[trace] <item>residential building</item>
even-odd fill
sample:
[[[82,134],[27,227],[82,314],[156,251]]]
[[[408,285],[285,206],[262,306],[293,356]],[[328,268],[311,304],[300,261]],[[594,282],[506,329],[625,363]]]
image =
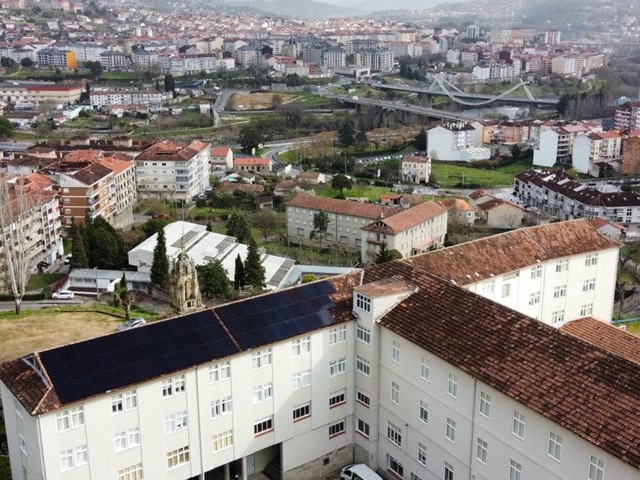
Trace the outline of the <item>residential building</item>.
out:
[[[233,152],[230,147],[226,146],[215,146],[211,148],[210,156],[211,154],[211,165],[210,170],[213,171],[217,170],[228,171],[232,170],[234,166],[233,159],[234,161]]]
[[[478,218],[488,226],[494,228],[501,228],[512,229],[520,227],[522,223],[524,215],[524,209],[520,206],[512,202],[499,198],[493,198],[478,204],[477,205],[480,214]]]
[[[112,171],[112,175],[110,179],[110,207],[112,215],[110,221],[116,228],[123,228],[133,224],[133,205],[137,199],[137,189],[135,161],[111,157],[106,157],[99,161],[100,165],[107,168]]]
[[[55,68],[66,69],[73,69],[78,67],[76,59],[75,53],[69,50],[62,50],[55,48],[45,48],[37,52],[37,63],[42,67],[51,66]]]
[[[77,103],[84,88],[82,84],[68,85],[56,85],[52,83],[43,83],[35,85],[31,84],[27,85],[0,85],[0,100],[7,102],[12,102],[18,104],[22,103],[28,105],[38,106],[40,102],[45,101],[60,104]]]
[[[475,39],[480,37],[480,27],[474,24],[467,26],[466,33],[467,38],[471,39]]]
[[[105,51],[100,54],[100,62],[104,69],[108,71],[119,71],[128,68],[130,64],[130,61],[127,55],[122,52],[116,51]]]
[[[95,108],[102,108],[106,106],[152,105],[159,106],[161,105],[164,97],[163,93],[150,89],[141,90],[123,89],[110,90],[98,89],[92,89],[90,93],[90,99],[91,105]]]
[[[552,59],[551,66],[551,72],[560,75],[572,77],[581,77],[583,72],[582,63],[582,58],[578,55],[558,55]]]
[[[381,50],[375,49],[367,50],[363,49],[356,53],[356,64],[358,67],[369,68],[371,71],[386,72],[393,70],[393,63],[394,59],[392,50]]]
[[[556,29],[552,29],[545,32],[544,37],[544,43],[551,46],[558,45],[561,43],[561,31]]]
[[[614,120],[614,128],[620,130],[635,130],[640,129],[640,101],[635,101],[633,102],[629,102],[616,108]]]
[[[423,253],[432,249],[440,248],[444,245],[444,241],[447,230],[447,208],[435,202],[428,201],[400,211],[394,215],[379,219],[367,225],[361,227],[361,259],[364,264],[374,263],[382,245],[386,244],[387,250],[397,250],[405,258]]]
[[[551,167],[556,164],[572,165],[573,143],[576,135],[590,133],[594,129],[590,126],[579,124],[573,124],[560,127],[553,127],[545,129],[541,132],[538,142],[534,149],[533,165],[547,167]]]
[[[432,159],[447,161],[461,161],[470,162],[481,160],[489,159],[491,154],[490,149],[483,147],[477,147],[475,144],[475,130],[470,124],[447,124],[427,130],[429,154]]]
[[[421,156],[412,155],[402,157],[402,175],[403,181],[413,183],[428,183],[431,173],[431,159],[426,156]]]
[[[73,52],[75,55],[77,62],[97,61],[100,62],[101,60],[100,54],[108,50],[105,44],[90,42],[78,42],[76,43],[70,43],[65,45],[63,49]]]
[[[573,143],[572,162],[572,166],[580,173],[587,173],[592,176],[599,177],[601,171],[604,173],[609,173],[620,170],[620,164],[623,138],[619,131],[612,130],[607,132],[595,132],[576,136]]]
[[[129,330],[40,352],[0,365],[0,386],[13,476],[25,471],[44,479],[170,478],[180,480],[196,477],[246,478],[265,471],[276,478],[306,480],[332,476],[345,464],[363,462],[390,478],[560,478],[568,480],[635,479],[640,463],[640,427],[633,420],[640,409],[640,394],[635,386],[640,367],[632,339],[603,340],[595,320],[567,326],[566,333],[473,293],[424,269],[412,259],[384,264],[291,289],[247,299]],[[487,259],[486,248],[478,254]]]
[[[79,225],[83,224],[88,216],[92,220],[100,216],[109,222],[113,214],[111,203],[111,184],[114,173],[111,169],[104,166],[99,163],[93,163],[72,173],[60,173],[58,179],[60,190],[62,217],[62,222],[65,227],[70,227],[74,224]]]
[[[146,70],[154,67],[159,64],[159,53],[151,51],[147,51],[143,46],[134,50],[133,51],[131,56],[133,65],[138,68]]]
[[[265,174],[271,172],[272,167],[272,163],[271,159],[266,158],[248,157],[233,157],[233,168],[237,170],[244,171],[251,171],[260,174]]]
[[[458,223],[460,225],[473,226],[476,220],[476,208],[475,208],[467,202],[459,198],[453,198],[439,201],[437,201],[447,209],[448,215],[448,222]]]
[[[204,192],[209,186],[210,164],[210,144],[196,140],[186,144],[180,144],[164,140],[154,143],[144,151],[136,157],[136,172],[139,198],[160,198],[187,201]]]
[[[640,171],[640,136],[629,136],[623,140],[622,157],[622,173],[625,175],[637,175]],[[640,134],[639,130],[638,134]]]

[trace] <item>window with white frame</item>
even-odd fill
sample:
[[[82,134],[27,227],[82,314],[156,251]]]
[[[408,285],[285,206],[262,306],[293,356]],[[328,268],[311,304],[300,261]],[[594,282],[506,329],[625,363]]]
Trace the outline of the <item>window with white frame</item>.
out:
[[[370,362],[363,357],[357,354],[356,359],[356,370],[361,373],[367,376],[371,375],[370,374]]]
[[[537,292],[533,292],[529,294],[529,305],[532,306],[540,303],[540,293],[538,290]]]
[[[84,414],[83,407],[82,406],[71,409],[62,411],[56,414],[57,431],[61,432],[81,426],[85,424],[84,418]]]
[[[605,466],[604,461],[592,455],[591,454],[589,462],[589,469],[588,480],[604,480]]]
[[[387,432],[387,437],[391,442],[400,447],[402,446],[402,429],[390,421],[388,421]]]
[[[59,456],[62,471],[68,471],[88,463],[88,448],[86,444],[72,449],[70,449],[60,452]]]
[[[523,440],[525,433],[525,415],[517,411],[514,411],[513,418],[512,429],[512,433]]]
[[[183,374],[172,378],[164,380],[162,383],[162,396],[167,397],[179,394],[184,393],[186,388],[186,382],[185,375]]]
[[[227,414],[231,412],[232,406],[231,398],[232,397],[228,396],[223,398],[212,401],[210,405],[211,418],[216,418]]]
[[[568,270],[568,259],[561,259],[556,261],[555,270],[556,273],[560,273]]]
[[[254,423],[254,435],[257,436],[273,430],[273,417],[269,417]]]
[[[252,369],[257,369],[268,366],[272,364],[272,348],[265,348],[267,349],[260,350],[252,353]]]
[[[140,445],[140,432],[138,427],[137,427],[121,432],[117,433],[114,437],[115,449],[116,453],[120,452],[136,447]]]
[[[123,468],[117,471],[117,480],[143,480],[142,469],[142,464],[140,463],[135,465]]]
[[[566,296],[567,287],[566,283],[565,285],[559,285],[554,287],[553,297],[556,298],[561,298]]]
[[[535,279],[543,277],[542,276],[542,265],[538,265],[534,267],[533,267],[531,271],[531,279]]]
[[[508,297],[510,294],[510,289],[511,285],[510,283],[506,283],[502,285],[502,289],[501,294],[502,298]]]
[[[222,432],[213,436],[212,439],[212,447],[213,451],[219,451],[233,446],[233,430],[227,430],[229,431]]]
[[[423,380],[428,381],[430,381],[430,367],[429,363],[427,359],[423,357],[421,360],[421,367],[420,376]]]
[[[448,378],[448,393],[451,397],[456,398],[458,397],[458,383],[457,376],[451,373],[449,373]]]
[[[188,416],[187,411],[183,411],[176,414],[169,415],[165,417],[164,422],[165,432],[165,436],[187,428],[188,424]]]
[[[447,418],[446,423],[446,438],[452,442],[455,442],[456,434],[456,423],[453,419],[449,418]]]
[[[346,421],[342,420],[329,426],[329,436],[330,438],[344,433],[346,432]]]
[[[329,376],[332,377],[346,373],[346,357],[342,357],[342,358],[335,360],[329,362]]]
[[[338,327],[332,328],[329,332],[329,344],[332,345],[339,343],[345,342],[347,338],[347,329],[346,324]]]
[[[589,303],[581,306],[580,315],[581,317],[593,315],[593,303]]]
[[[400,462],[390,455],[387,454],[387,468],[392,472],[398,476],[402,478],[404,470],[403,466]]]
[[[329,404],[330,408],[346,403],[346,393],[344,390],[340,390],[342,391],[332,393],[329,398]]]
[[[370,396],[364,392],[360,390],[357,390],[356,395],[356,401],[365,406],[368,408],[370,407]]]
[[[477,460],[486,465],[487,461],[488,447],[488,443],[480,438],[478,436],[477,441],[476,456]]]
[[[60,452],[59,456],[60,460],[61,470],[63,472],[71,470],[75,467],[73,449],[68,449]]]
[[[482,295],[485,296],[489,297],[493,297],[495,290],[495,280],[491,280],[486,283],[482,285]]]
[[[308,417],[311,415],[310,408],[310,402],[308,402],[304,404],[294,408],[292,414],[293,419],[294,421]]]
[[[356,303],[356,308],[369,312],[371,311],[371,299],[365,296],[360,293],[356,293],[355,297]]]
[[[586,267],[595,266],[597,265],[598,255],[597,253],[593,253],[591,254],[587,254],[585,258],[585,265]]]
[[[81,446],[74,449],[74,458],[76,466],[80,466],[88,463],[88,447],[86,444]],[[139,437],[138,439],[138,445],[139,443]]]
[[[309,386],[311,383],[311,369],[307,369],[300,372],[294,373],[292,379],[292,386],[293,390],[297,390]]]
[[[452,465],[445,461],[444,464],[444,480],[454,480],[454,468]]]
[[[480,394],[479,409],[479,413],[488,418],[490,418],[491,400],[491,396],[481,390]]]
[[[424,466],[428,465],[427,464],[427,450],[426,446],[419,442],[418,441],[417,458],[418,462]]]
[[[509,480],[521,480],[522,470],[522,465],[512,459],[510,459],[509,474]]]
[[[22,418],[22,412],[23,408],[20,402],[17,397],[13,397],[14,409],[17,415],[21,418]]]
[[[559,310],[557,311],[553,311],[551,317],[551,323],[554,324],[560,323],[564,321],[565,310]]]
[[[548,449],[548,455],[557,461],[561,461],[562,440],[561,436],[554,433],[555,432],[549,432]]]
[[[583,285],[583,290],[584,292],[591,291],[595,289],[595,278],[593,279],[588,279],[584,280]]]
[[[400,343],[394,340],[393,342],[392,340],[392,360],[397,363],[400,363],[400,358],[401,352]]]
[[[420,400],[419,409],[419,418],[422,422],[427,423],[428,423],[429,419],[429,413],[428,406],[426,402],[422,400]]]
[[[299,338],[292,341],[292,356],[296,357],[310,352],[311,342],[310,336],[304,336],[306,337]]]
[[[272,382],[270,382],[265,384],[257,386],[253,388],[253,403],[255,404],[260,403],[264,401],[269,400],[273,397],[273,386]]]
[[[230,378],[230,361],[225,361],[209,366],[209,383],[212,384]]]
[[[19,447],[23,454],[26,455],[27,455],[27,447],[26,440],[21,432],[20,434],[19,432]]]
[[[371,342],[371,330],[367,328],[360,324],[357,324],[356,331],[356,338],[361,342],[366,344],[370,344]]]
[[[356,431],[361,434],[367,438],[369,438],[370,428],[369,424],[360,418],[357,418],[356,427]]]
[[[132,390],[130,391],[114,395],[111,397],[112,403],[112,413],[115,414],[134,409],[137,407],[137,397],[136,390]]]
[[[399,404],[399,400],[400,388],[399,384],[395,383],[396,382],[391,382],[391,399],[394,403]]]
[[[185,446],[167,453],[167,463],[168,469],[172,469],[188,463],[190,462],[190,457],[189,446]]]

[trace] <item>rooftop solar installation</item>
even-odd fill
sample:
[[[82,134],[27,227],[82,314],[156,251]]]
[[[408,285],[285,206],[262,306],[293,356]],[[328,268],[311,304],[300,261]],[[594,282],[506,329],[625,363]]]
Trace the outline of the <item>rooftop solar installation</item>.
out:
[[[216,308],[216,312],[240,345],[243,350],[254,348],[306,333],[316,329],[336,323],[335,319],[330,315],[329,310],[335,306],[329,295],[335,291],[334,287],[327,281],[313,283],[300,287],[223,306]]]
[[[181,317],[114,334],[101,337],[41,352],[40,357],[61,401],[65,403],[77,401],[97,394],[124,387],[240,352],[236,345],[210,309]]]

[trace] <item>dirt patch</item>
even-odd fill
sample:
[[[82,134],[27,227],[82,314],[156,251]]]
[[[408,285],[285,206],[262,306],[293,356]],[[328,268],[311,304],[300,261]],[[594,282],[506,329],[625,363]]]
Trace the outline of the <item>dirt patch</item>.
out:
[[[97,312],[61,312],[56,308],[24,314],[20,317],[0,317],[0,361],[10,360],[30,353],[95,337],[114,332],[124,319]]]
[[[261,92],[259,93],[237,93],[231,96],[228,103],[228,108],[231,110],[261,110],[274,108],[274,96],[276,96],[277,103],[283,104],[292,100],[291,96],[284,93]]]

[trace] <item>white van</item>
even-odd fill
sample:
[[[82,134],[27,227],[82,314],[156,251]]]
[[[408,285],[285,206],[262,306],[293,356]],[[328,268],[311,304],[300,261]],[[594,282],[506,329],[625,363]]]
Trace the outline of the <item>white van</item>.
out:
[[[366,465],[364,464],[355,464],[343,468],[340,475],[341,480],[384,480]]]

